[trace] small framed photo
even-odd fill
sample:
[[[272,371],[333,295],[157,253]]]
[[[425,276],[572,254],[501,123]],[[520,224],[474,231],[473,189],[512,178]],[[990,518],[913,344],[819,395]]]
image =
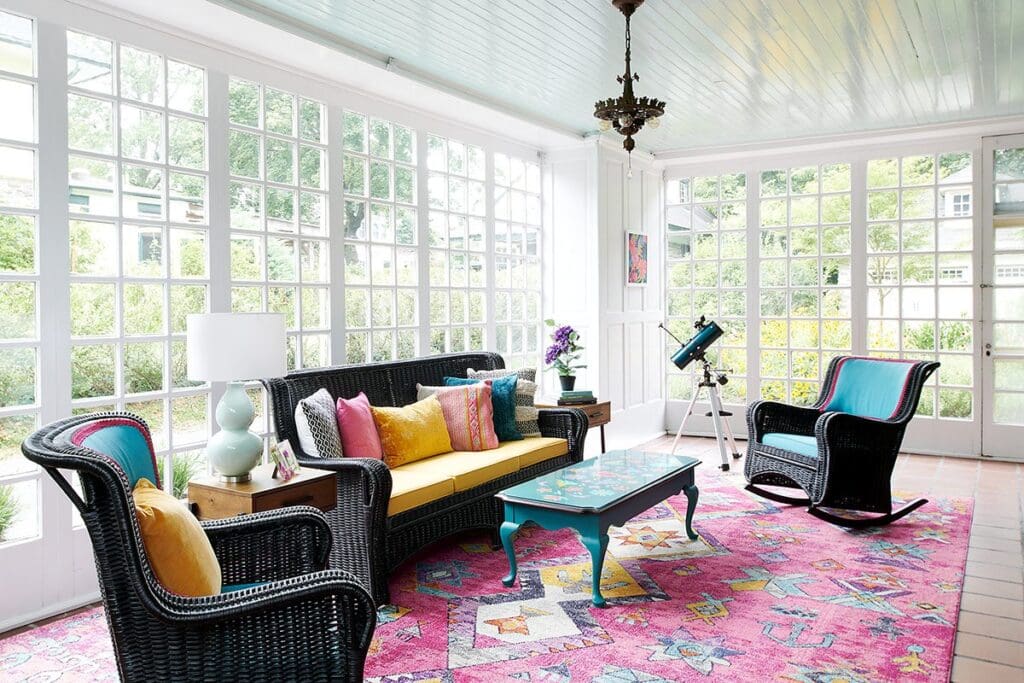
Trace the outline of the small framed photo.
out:
[[[645,233],[626,232],[626,286],[645,286],[648,281],[648,237]]]
[[[271,454],[276,467],[275,472],[275,476],[280,478],[284,481],[288,481],[301,470],[293,449],[287,440],[283,440],[277,443],[276,447],[272,450]]]

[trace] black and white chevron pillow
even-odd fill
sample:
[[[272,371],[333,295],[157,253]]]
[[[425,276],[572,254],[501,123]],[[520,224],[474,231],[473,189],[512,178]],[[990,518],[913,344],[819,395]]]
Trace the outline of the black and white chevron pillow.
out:
[[[530,368],[515,370],[506,370],[478,371],[470,368],[466,373],[469,378],[478,380],[495,379],[517,374],[518,378],[515,399],[515,415],[517,430],[525,437],[541,437],[538,419],[539,412],[534,403],[536,391],[536,368]]]
[[[334,401],[327,389],[322,388],[312,395],[299,401],[294,415],[299,442],[303,451],[311,457],[328,458],[341,458],[343,454]]]

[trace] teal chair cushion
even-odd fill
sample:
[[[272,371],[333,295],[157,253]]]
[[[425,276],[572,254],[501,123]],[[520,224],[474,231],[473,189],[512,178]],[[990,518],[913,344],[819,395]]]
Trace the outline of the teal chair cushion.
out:
[[[136,422],[124,418],[113,417],[98,419],[78,428],[71,437],[71,443],[103,453],[115,461],[122,469],[128,480],[130,487],[134,488],[139,478],[146,478],[156,486],[160,486],[155,456],[149,436]]]
[[[809,436],[781,433],[766,433],[760,441],[765,445],[797,453],[814,458],[818,457],[818,450],[816,440],[814,436]]]
[[[248,583],[224,585],[222,587],[222,593],[234,592],[265,585],[270,582],[256,582],[252,583]]]
[[[908,386],[909,375],[914,366],[914,361],[860,358],[848,358],[840,361],[837,380],[822,410],[842,412],[864,417],[887,419],[894,417],[902,401]]]

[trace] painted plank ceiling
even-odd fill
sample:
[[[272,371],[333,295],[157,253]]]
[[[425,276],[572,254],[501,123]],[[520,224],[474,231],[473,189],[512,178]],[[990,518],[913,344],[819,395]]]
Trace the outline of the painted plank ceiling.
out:
[[[660,129],[640,132],[637,145],[656,153],[670,151],[949,122],[1024,113],[1024,0],[648,0],[633,18],[633,67],[641,76],[637,92],[666,100],[667,110]],[[618,94],[624,44],[624,21],[607,0],[217,0],[220,4],[383,61],[392,57],[398,70],[453,88],[499,107],[579,134],[594,130],[593,101]]]

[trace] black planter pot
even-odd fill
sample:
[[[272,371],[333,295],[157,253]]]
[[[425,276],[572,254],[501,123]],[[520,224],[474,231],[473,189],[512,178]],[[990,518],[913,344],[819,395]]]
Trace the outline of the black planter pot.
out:
[[[576,377],[574,376],[570,376],[560,375],[559,379],[562,391],[572,391],[575,385]]]

